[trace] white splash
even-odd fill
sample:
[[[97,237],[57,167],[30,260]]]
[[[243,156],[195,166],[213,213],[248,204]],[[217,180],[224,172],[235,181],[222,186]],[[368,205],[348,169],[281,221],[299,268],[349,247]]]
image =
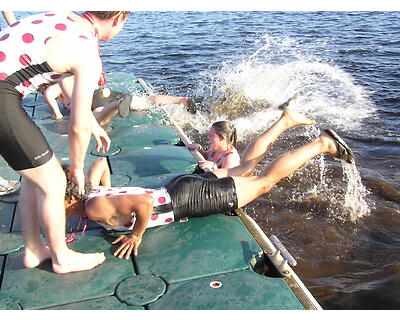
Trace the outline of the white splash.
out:
[[[222,64],[219,70],[210,70],[204,71],[193,95],[202,98],[204,109],[192,118],[176,114],[174,118],[189,125],[201,134],[205,133],[213,121],[230,119],[237,129],[241,141],[249,141],[276,121],[282,113],[278,106],[293,97],[298,96],[292,108],[317,121],[317,127],[307,127],[300,133],[310,141],[320,133],[318,128],[332,128],[338,131],[356,135],[363,127],[364,121],[376,117],[376,108],[366,89],[358,84],[354,77],[336,65],[313,54],[312,44],[307,46],[295,40],[288,38],[278,39],[265,34],[254,45],[259,47],[248,54],[243,54]],[[343,174],[346,191],[326,176],[330,166],[323,155],[311,161],[312,165],[318,167],[319,172],[314,185],[307,190],[300,187],[291,198],[299,202],[303,198],[315,196],[329,199],[331,204],[329,208],[332,217],[345,221],[355,221],[369,213],[370,209],[366,200],[367,193],[356,167],[343,162]],[[222,100],[226,102],[226,113],[213,113],[213,106]],[[324,50],[324,43],[315,43],[318,53]],[[234,104],[243,101],[245,105],[244,110],[240,105],[236,112]],[[285,138],[290,146],[292,137]]]
[[[342,160],[342,164],[344,176],[343,177],[344,181],[347,181],[347,190],[346,190],[344,206],[350,211],[350,220],[354,221],[370,213],[370,208],[366,200],[366,197],[368,193],[365,187],[362,183],[360,175],[357,169],[355,164],[349,164]]]
[[[230,60],[225,62],[219,70],[205,71],[202,78],[196,86],[195,95],[202,97],[206,108],[212,113],[212,107],[222,97],[228,100],[226,114],[231,112],[230,98],[240,95],[239,101],[246,100],[248,106],[246,110],[239,109],[239,114],[233,113],[237,126],[242,128],[242,132],[250,132],[257,133],[260,129],[259,123],[269,124],[272,118],[276,118],[276,107],[294,96],[298,97],[295,109],[317,120],[320,125],[332,127],[340,131],[355,132],[362,128],[363,120],[374,117],[376,108],[366,89],[358,84],[351,75],[335,65],[310,54],[311,49],[291,39],[278,39],[264,34],[257,42],[258,49],[246,56],[241,55],[239,61]]]

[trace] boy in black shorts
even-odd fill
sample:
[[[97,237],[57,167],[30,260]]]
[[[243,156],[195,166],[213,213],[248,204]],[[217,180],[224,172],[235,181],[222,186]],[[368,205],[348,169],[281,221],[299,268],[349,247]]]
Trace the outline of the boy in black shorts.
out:
[[[129,115],[130,110],[143,110],[148,109],[154,106],[160,106],[170,104],[174,104],[181,105],[184,109],[193,114],[197,112],[195,102],[189,97],[183,97],[163,95],[153,95],[149,97],[141,96],[136,96],[125,94],[107,88],[103,89],[95,89],[92,102],[92,110],[96,119],[101,126],[110,121],[118,113],[123,119]],[[59,84],[54,84],[41,90],[52,114],[51,117],[55,120],[59,120],[64,117],[60,110],[57,101],[61,102],[63,106],[68,108],[70,103],[70,96],[73,86],[73,77],[69,77],[68,81],[64,81],[62,88]],[[107,95],[104,94],[106,91]]]

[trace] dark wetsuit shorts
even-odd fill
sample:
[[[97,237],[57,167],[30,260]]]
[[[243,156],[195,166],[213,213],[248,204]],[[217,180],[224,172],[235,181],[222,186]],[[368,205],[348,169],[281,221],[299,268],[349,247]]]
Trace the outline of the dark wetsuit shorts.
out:
[[[201,217],[216,214],[226,214],[231,212],[238,208],[238,203],[234,181],[231,177],[217,178],[213,174],[208,173],[197,175],[190,174],[180,175],[166,185],[165,187],[170,195],[174,214],[176,220],[186,217]]]
[[[92,110],[100,106],[105,106],[103,105],[109,104],[123,97],[125,95],[122,93],[117,91],[111,90],[110,89],[110,94],[108,97],[104,97],[102,93],[102,89],[96,89],[94,92],[92,100]]]
[[[0,154],[14,170],[20,170],[38,167],[51,159],[53,153],[43,134],[26,112],[22,106],[22,95],[10,85],[0,80]]]

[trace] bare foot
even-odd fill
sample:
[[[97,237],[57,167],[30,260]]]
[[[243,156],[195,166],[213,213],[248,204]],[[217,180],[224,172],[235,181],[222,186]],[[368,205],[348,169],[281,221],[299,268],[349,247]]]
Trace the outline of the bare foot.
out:
[[[51,258],[50,251],[48,247],[49,246],[43,246],[38,249],[32,250],[27,248],[26,247],[24,251],[23,264],[26,268],[34,268],[38,266],[42,262]]]
[[[85,254],[76,252],[69,250],[67,254],[60,259],[63,263],[57,263],[53,262],[53,270],[55,273],[62,274],[73,272],[76,272],[90,270],[104,262],[105,258],[104,253],[93,253]]]
[[[338,153],[337,145],[335,140],[329,135],[325,132],[323,130],[320,134],[319,138],[324,147],[323,146],[324,153],[328,153],[334,156]]]
[[[181,105],[182,104],[185,109],[187,109],[189,101],[189,97],[180,97],[179,101]]]
[[[294,96],[282,104],[278,106],[279,111],[280,110],[284,110],[287,106],[288,107],[294,103],[298,98],[297,96]]]
[[[292,127],[300,125],[315,125],[316,121],[307,118],[307,117],[300,113],[294,110],[287,108],[285,108],[282,114],[281,119],[285,120],[287,123],[288,127]]]
[[[60,120],[64,117],[63,116],[60,112],[60,114],[52,114],[51,118],[54,120]]]
[[[191,113],[191,114],[195,114],[197,112],[197,108],[195,103],[191,97],[181,97],[181,105],[183,105],[184,109]]]
[[[326,150],[325,152],[329,153],[336,158],[341,160],[345,160],[346,162],[351,164],[355,162],[353,151],[351,149],[347,144],[334,130],[329,129],[323,131],[320,136],[322,140],[325,140],[325,144]]]

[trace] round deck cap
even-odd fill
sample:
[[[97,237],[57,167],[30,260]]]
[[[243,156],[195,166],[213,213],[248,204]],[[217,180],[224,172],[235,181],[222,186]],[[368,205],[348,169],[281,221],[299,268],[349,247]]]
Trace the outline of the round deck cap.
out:
[[[166,289],[166,283],[160,278],[154,275],[150,274],[143,274],[141,275],[137,275],[126,279],[119,284],[116,291],[116,295],[119,300],[129,305],[138,306],[148,304],[156,300],[165,293]]]
[[[108,156],[112,156],[117,154],[120,153],[121,149],[119,147],[115,146],[111,146],[109,150],[105,153],[104,153],[100,150],[98,153],[95,149],[91,151],[91,154],[97,156],[104,156],[102,157]]]

